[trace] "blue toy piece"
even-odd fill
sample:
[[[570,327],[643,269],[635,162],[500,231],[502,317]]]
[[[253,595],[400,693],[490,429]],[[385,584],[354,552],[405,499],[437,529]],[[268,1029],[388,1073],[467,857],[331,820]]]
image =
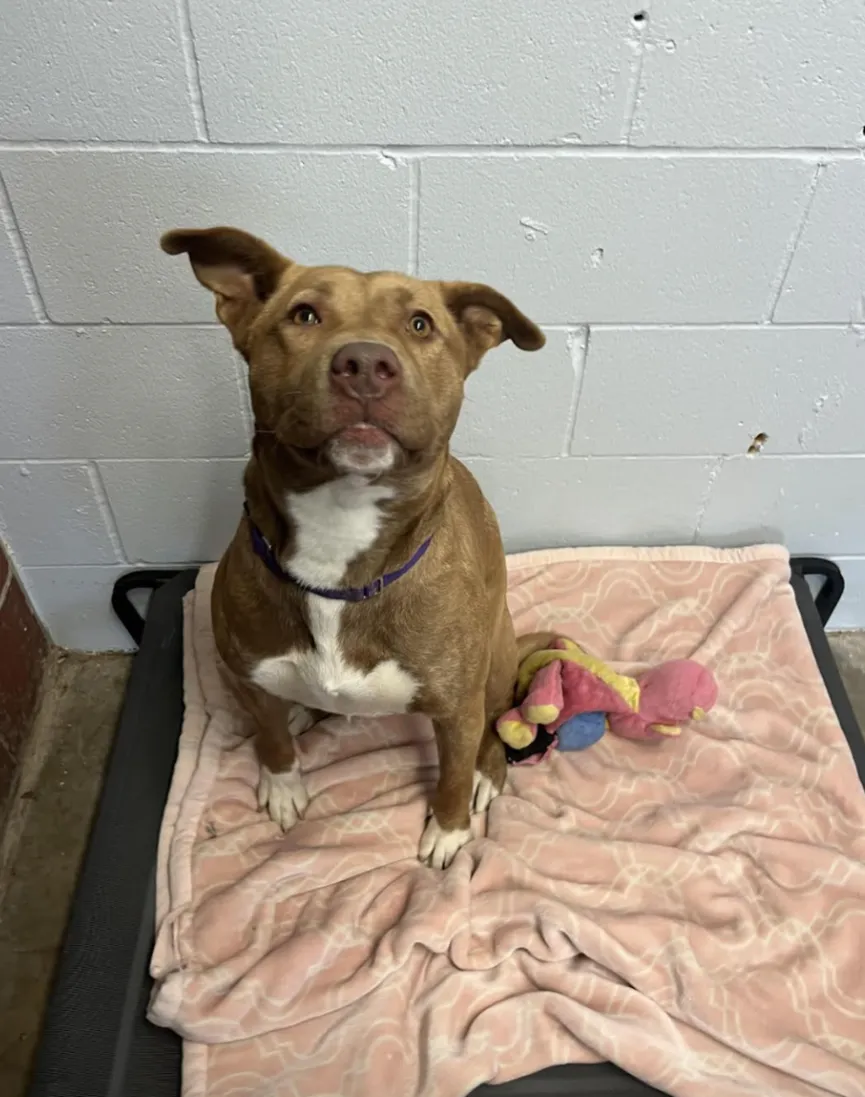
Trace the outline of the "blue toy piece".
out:
[[[599,741],[607,729],[606,715],[602,712],[597,711],[577,714],[566,721],[556,730],[557,740],[557,748],[562,751],[576,751],[586,749]]]

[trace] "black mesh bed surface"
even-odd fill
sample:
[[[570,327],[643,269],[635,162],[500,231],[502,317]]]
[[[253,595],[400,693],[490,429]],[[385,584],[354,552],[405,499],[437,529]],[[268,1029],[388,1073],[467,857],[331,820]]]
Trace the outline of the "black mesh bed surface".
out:
[[[173,1032],[150,1025],[144,1014],[152,985],[147,970],[154,937],[155,858],[162,811],[169,789],[182,720],[182,599],[195,582],[195,570],[174,573],[133,573],[126,586],[154,589],[141,636],[141,622],[123,590],[118,590],[114,606],[140,645],[134,664],[98,810],[74,900],[34,1067],[29,1097],[179,1097],[182,1042]],[[860,778],[865,785],[865,746],[823,630],[844,586],[836,566],[816,558],[794,559],[793,587],[812,649],[855,759]],[[553,1068],[508,1084],[479,1087],[472,1097],[647,1097],[660,1092],[607,1063]],[[806,576],[818,576],[823,586],[814,597]]]

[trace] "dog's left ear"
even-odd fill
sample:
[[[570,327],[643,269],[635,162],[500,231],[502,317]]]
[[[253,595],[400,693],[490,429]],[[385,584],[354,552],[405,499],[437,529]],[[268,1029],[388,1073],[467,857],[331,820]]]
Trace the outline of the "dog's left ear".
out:
[[[533,351],[545,346],[545,337],[542,331],[505,296],[489,286],[477,283],[451,282],[440,284],[446,305],[453,315],[466,341],[469,351],[469,372],[476,367],[484,353],[506,340],[510,340],[520,349]]]

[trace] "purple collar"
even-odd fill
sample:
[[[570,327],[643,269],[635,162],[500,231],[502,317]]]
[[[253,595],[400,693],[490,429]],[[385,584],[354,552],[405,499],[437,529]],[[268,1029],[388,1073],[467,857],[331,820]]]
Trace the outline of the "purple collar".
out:
[[[250,526],[252,547],[255,554],[262,560],[273,575],[285,582],[289,582],[306,592],[324,598],[355,603],[366,601],[380,593],[410,571],[422,558],[430,546],[432,540],[431,536],[424,541],[407,562],[397,569],[373,580],[370,584],[362,587],[333,589],[315,587],[304,583],[281,566],[270,543],[251,518],[248,505],[244,501],[244,512]]]

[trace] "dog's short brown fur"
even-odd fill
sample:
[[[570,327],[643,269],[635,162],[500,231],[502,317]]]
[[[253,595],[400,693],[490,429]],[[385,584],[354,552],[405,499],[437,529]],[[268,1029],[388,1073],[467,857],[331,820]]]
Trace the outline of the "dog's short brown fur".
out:
[[[169,254],[188,253],[197,278],[216,296],[216,310],[248,366],[256,433],[244,483],[251,519],[268,540],[285,569],[316,585],[357,587],[403,565],[430,535],[431,547],[413,569],[382,593],[360,604],[332,605],[271,573],[252,548],[250,526],[244,517],[217,571],[212,599],[216,645],[237,693],[254,724],[262,777],[259,800],[283,826],[291,825],[307,805],[291,735],[307,728],[324,711],[381,715],[396,709],[424,712],[434,723],[441,771],[421,849],[423,858],[443,867],[468,839],[470,805],[484,809],[503,784],[506,762],[492,723],[511,703],[516,673],[517,647],[505,600],[505,561],[496,519],[470,472],[449,454],[448,445],[462,403],[464,382],[486,351],[507,338],[527,351],[542,347],[545,337],[510,301],[486,285],[424,281],[393,273],[362,273],[337,267],[305,267],[290,261],[261,241],[234,228],[170,231],[161,243]],[[378,361],[351,362],[351,375],[340,373],[336,357],[347,346],[377,347]],[[344,563],[335,577],[328,574],[328,553]]]

